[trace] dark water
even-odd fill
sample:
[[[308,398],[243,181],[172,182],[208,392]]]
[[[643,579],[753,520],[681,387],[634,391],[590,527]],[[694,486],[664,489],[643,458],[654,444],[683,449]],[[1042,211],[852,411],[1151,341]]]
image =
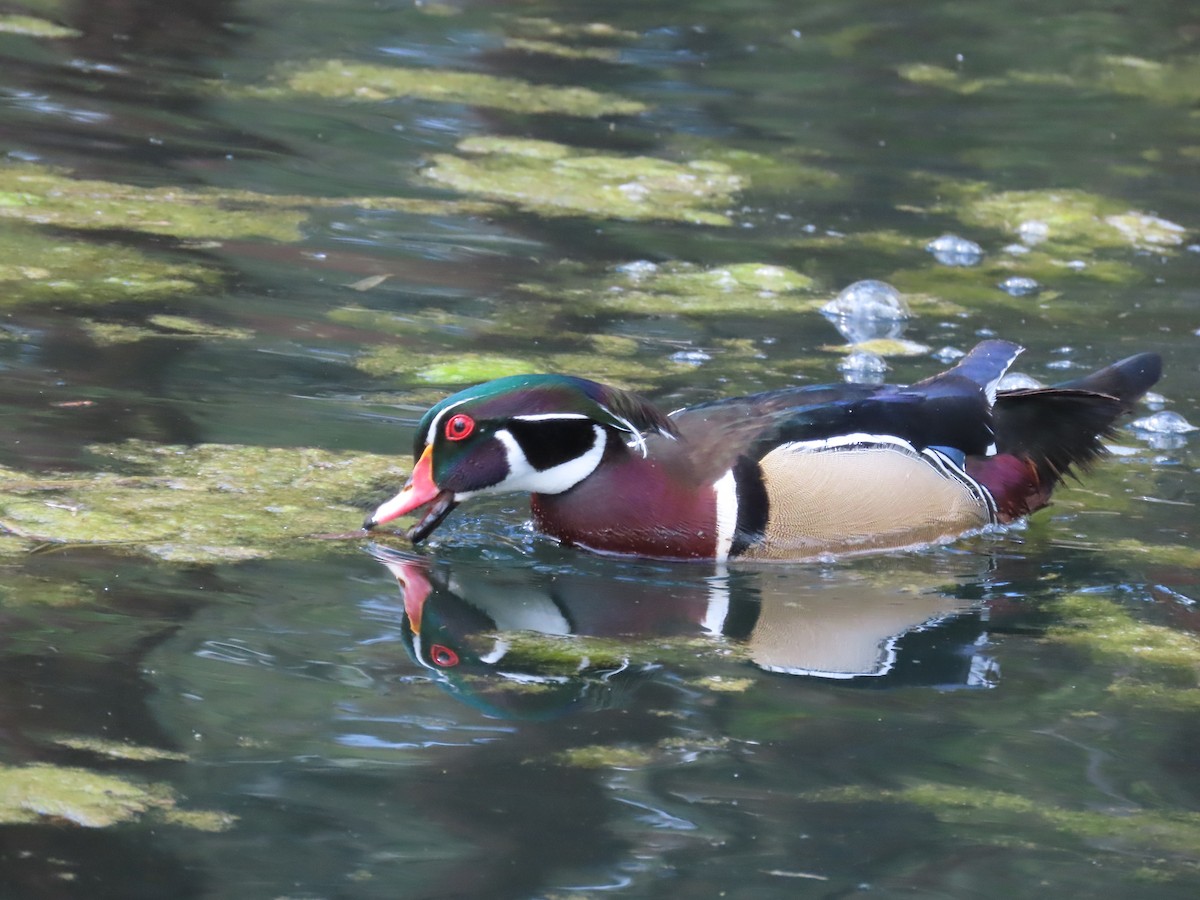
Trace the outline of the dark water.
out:
[[[159,444],[221,443],[407,455],[419,412],[459,384],[435,367],[496,357],[622,381],[673,407],[726,393],[840,379],[837,331],[809,305],[793,310],[741,300],[700,313],[635,308],[602,294],[631,262],[783,265],[812,277],[820,300],[861,278],[887,279],[918,298],[905,339],[961,349],[992,333],[1026,344],[1021,370],[1049,382],[1147,348],[1166,358],[1162,405],[1198,422],[1200,303],[1200,14],[1188,4],[881,3],[399,4],[235,2],[34,4],[73,34],[51,39],[0,32],[0,144],[10,163],[58,166],[77,179],[297,196],[305,215],[295,239],[186,237],[134,223],[38,225],[40,240],[122,247],[217,274],[202,292],[87,306],[71,298],[3,304],[0,464],[18,473],[91,472],[90,446],[139,439]],[[1200,884],[1200,638],[1195,437],[1120,433],[1124,450],[1024,526],[939,549],[837,563],[725,569],[593,559],[552,545],[526,530],[522,501],[506,498],[465,506],[420,554],[352,539],[242,562],[170,562],[134,548],[62,544],[0,557],[0,883],[2,897],[828,897],[1195,896]],[[365,198],[458,199],[419,173],[472,135],[536,139],[627,158],[744,160],[749,180],[722,206],[728,227],[505,204],[482,209],[373,207]],[[411,97],[371,102],[237,92],[329,58],[579,86],[646,103],[647,112],[598,118]],[[1023,301],[996,290],[997,272],[940,267],[922,246],[947,230],[979,242],[990,261],[1002,258],[1019,222],[984,223],[963,213],[972,183],[982,192],[1074,190],[1105,201],[1037,273],[1043,293]],[[13,799],[39,762],[169,788],[179,809],[226,814],[214,831],[149,807],[105,827],[87,827],[35,790],[22,818]],[[245,332],[243,339],[154,336],[106,344],[92,322],[137,327],[163,312]],[[1128,209],[1184,227],[1177,240],[1118,239],[1094,223]],[[926,353],[889,359],[888,379],[914,381],[943,365]],[[514,37],[607,52],[603,58],[565,58],[505,42]],[[174,752],[156,761],[113,758],[114,744]],[[400,354],[391,371],[360,363],[383,346]],[[364,484],[361,508],[387,495]]]

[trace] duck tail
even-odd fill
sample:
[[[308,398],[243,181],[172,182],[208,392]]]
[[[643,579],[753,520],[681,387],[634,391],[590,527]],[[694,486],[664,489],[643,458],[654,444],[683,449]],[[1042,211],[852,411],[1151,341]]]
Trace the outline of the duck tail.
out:
[[[1083,377],[1045,388],[998,392],[993,411],[996,453],[973,459],[967,470],[993,494],[1002,521],[1010,521],[1046,505],[1055,486],[1077,470],[1085,471],[1106,453],[1102,441],[1115,435],[1114,425],[1161,376],[1162,360],[1156,353],[1139,353]]]

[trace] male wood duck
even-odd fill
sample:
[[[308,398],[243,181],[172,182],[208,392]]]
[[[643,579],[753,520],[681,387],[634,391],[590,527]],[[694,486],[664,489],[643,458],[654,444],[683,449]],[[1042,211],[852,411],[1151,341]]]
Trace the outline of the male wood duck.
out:
[[[1007,341],[987,340],[974,347],[953,368],[909,386],[849,384],[788,388],[706,403],[665,414],[641,396],[577,377],[527,374],[502,378],[454,394],[427,411],[413,441],[416,466],[401,493],[380,506],[363,524],[368,530],[424,507],[422,517],[406,534],[415,544],[429,535],[459,503],[479,493],[531,492],[534,523],[541,531],[567,544],[603,553],[666,559],[807,559],[911,547],[949,540],[991,524],[1009,523],[1046,505],[1054,488],[1074,467],[1085,469],[1104,453],[1101,439],[1162,373],[1158,354],[1141,353],[1077,379],[1047,388],[997,391],[995,386],[1023,348]]]

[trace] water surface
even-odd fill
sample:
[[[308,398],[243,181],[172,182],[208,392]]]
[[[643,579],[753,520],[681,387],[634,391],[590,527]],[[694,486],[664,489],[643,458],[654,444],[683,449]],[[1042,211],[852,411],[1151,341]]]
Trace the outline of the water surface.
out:
[[[992,334],[1025,344],[1020,371],[1048,384],[1148,348],[1163,352],[1167,374],[1152,405],[1199,423],[1200,243],[1200,18],[1184,4],[1026,4],[767,3],[423,4],[214,2],[28,4],[43,26],[5,19],[0,34],[1,241],[0,408],[6,436],[0,448],[0,893],[17,897],[500,897],[1026,896],[1194,897],[1200,884],[1199,573],[1195,436],[1120,431],[1111,458],[1024,525],[924,551],[822,564],[716,568],[588,558],[531,534],[520,497],[469,503],[417,554],[397,540],[346,537],[404,476],[416,421],[429,404],[471,381],[520,369],[573,372],[644,391],[667,408],[740,392],[839,379],[848,339],[817,308],[853,281],[879,278],[904,291],[914,314],[879,351],[891,381],[915,381]],[[924,248],[947,232],[980,245],[977,265],[947,266]],[[1013,276],[1036,280],[1037,291],[1016,297],[996,285]]]

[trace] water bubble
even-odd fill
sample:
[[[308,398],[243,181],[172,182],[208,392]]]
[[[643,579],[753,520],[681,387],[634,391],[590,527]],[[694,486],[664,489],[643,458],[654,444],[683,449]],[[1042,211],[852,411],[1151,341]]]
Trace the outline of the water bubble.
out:
[[[1002,249],[1004,253],[1012,255],[1024,255],[1030,253],[1030,247],[1024,244],[1016,243],[1007,245]]]
[[[932,357],[940,362],[947,364],[953,363],[965,355],[964,351],[950,346],[944,346],[933,353]]]
[[[887,283],[875,280],[863,280],[849,285],[821,308],[822,313],[826,316],[849,343],[859,343],[879,338],[900,338],[910,314],[906,303],[899,291]]]
[[[952,234],[944,234],[926,245],[926,250],[931,253],[938,262],[946,266],[959,267],[967,267],[979,264],[983,257],[983,250],[977,243]]]
[[[1084,260],[1076,259],[1066,263],[1067,268],[1073,271],[1081,271],[1087,268],[1087,264]]]
[[[909,319],[911,314],[905,301],[899,291],[892,286],[882,281],[868,279],[856,282],[843,289],[837,296],[822,307],[821,311],[829,316],[883,320],[888,321]]]
[[[710,354],[702,350],[694,349],[688,350],[681,350],[674,353],[669,357],[672,362],[698,367],[712,358]]]
[[[866,351],[857,350],[851,352],[838,364],[838,368],[844,375],[847,381],[858,382],[879,382],[888,368],[886,361],[879,355]]]
[[[1003,376],[997,384],[997,391],[1028,390],[1033,390],[1045,387],[1043,383],[1029,375],[1018,372],[1010,372]]]
[[[1031,278],[1020,276],[1011,276],[998,284],[999,288],[1014,297],[1030,296],[1039,292],[1041,287],[1037,281]]]
[[[650,189],[644,185],[638,182],[629,182],[618,185],[617,190],[621,192],[626,198],[633,202],[638,203],[645,201],[650,196]]]
[[[658,266],[653,262],[646,260],[636,260],[616,266],[615,271],[619,273],[627,275],[636,280],[651,276],[658,271]]]
[[[1197,426],[1193,426],[1181,415],[1173,411],[1160,411],[1146,417],[1135,420],[1128,426],[1132,429],[1152,434],[1181,434],[1197,430]]]
[[[1049,235],[1049,227],[1046,223],[1039,220],[1029,220],[1019,224],[1017,228],[1018,237],[1025,244],[1031,246],[1038,244],[1046,240]]]

